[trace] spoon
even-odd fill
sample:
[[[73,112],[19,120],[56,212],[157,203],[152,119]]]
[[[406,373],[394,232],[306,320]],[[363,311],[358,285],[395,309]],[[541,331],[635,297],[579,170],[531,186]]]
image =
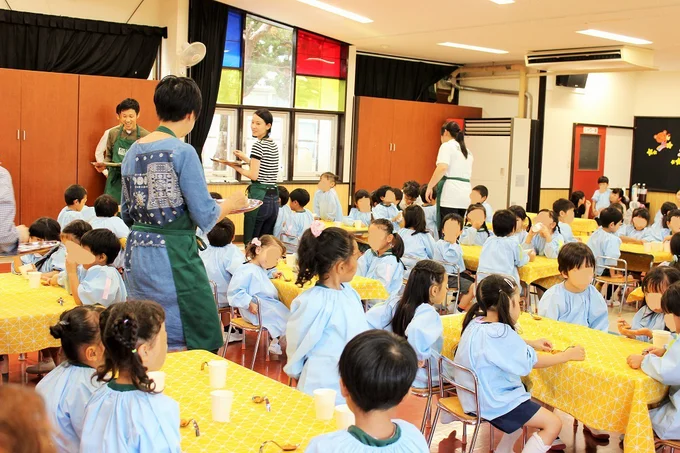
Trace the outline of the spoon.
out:
[[[260,453],[264,453],[264,449],[267,444],[272,443],[279,447],[282,451],[294,451],[298,449],[300,445],[300,444],[293,445],[291,444],[287,444],[281,445],[276,442],[277,441],[272,440],[268,440],[268,441],[263,442],[259,450]]]
[[[535,320],[539,321],[543,318],[533,313],[530,313],[532,318]]]
[[[196,434],[196,438],[200,436],[200,431],[199,427],[197,423],[194,419],[181,419],[180,422],[180,428],[184,428],[190,425],[189,424],[193,423],[193,426]]]

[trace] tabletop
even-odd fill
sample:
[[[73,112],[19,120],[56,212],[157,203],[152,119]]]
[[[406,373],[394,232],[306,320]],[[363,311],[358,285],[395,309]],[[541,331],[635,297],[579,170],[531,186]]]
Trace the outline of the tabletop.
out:
[[[571,225],[572,231],[575,235],[579,235],[579,233],[583,233],[585,235],[593,234],[598,228],[597,222],[593,219],[575,218],[574,219]],[[537,214],[535,213],[527,213],[527,216],[533,220]]]
[[[535,261],[529,263],[522,267],[518,268],[519,272],[520,280],[528,284],[530,284],[542,279],[550,277],[559,277],[560,275],[556,259],[550,259],[543,256],[536,256]],[[479,259],[482,248],[481,246],[475,246],[461,245],[463,252],[463,257],[466,269],[476,271],[479,264]],[[544,285],[542,286],[549,287]]]
[[[347,231],[352,234],[362,234],[368,232],[368,227],[364,226],[360,228],[356,228],[352,226],[348,226],[341,222],[323,221],[326,228],[331,227],[336,227],[341,228]]]
[[[666,261],[670,261],[673,256],[670,252],[664,251],[645,251],[643,244],[622,243],[620,247],[621,252],[631,253],[632,254],[640,254],[651,255],[654,257],[653,264],[659,264]]]

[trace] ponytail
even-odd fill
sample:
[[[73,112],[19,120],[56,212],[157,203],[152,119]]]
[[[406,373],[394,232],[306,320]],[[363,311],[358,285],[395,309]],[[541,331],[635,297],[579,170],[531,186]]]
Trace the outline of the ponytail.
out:
[[[468,221],[468,216],[472,211],[476,210],[480,210],[484,212],[485,214],[485,218],[486,220],[486,209],[481,203],[477,203],[475,204],[471,204],[468,208],[466,212],[466,216],[465,223],[466,221],[466,226],[471,226],[471,225]],[[490,234],[486,221],[484,221],[482,224],[480,231],[486,232],[490,237]]]
[[[282,257],[286,252],[286,247],[279,239],[272,235],[264,235],[259,238],[254,238],[245,248],[245,255],[248,260],[249,261],[255,258],[258,253],[257,249],[263,247],[274,245],[277,245],[282,251]]]
[[[100,305],[82,305],[61,313],[59,322],[49,328],[50,334],[56,339],[61,340],[62,351],[67,360],[71,363],[78,363],[83,362],[79,356],[79,350],[81,346],[94,345],[100,342],[100,330],[99,326],[100,318],[100,313],[104,311],[104,307]]]
[[[347,261],[352,257],[355,251],[355,238],[343,229],[334,227],[323,229],[319,234],[315,224],[303,233],[298,249],[298,273],[296,284],[301,287],[316,276],[323,280],[327,277],[330,271],[338,261]]]
[[[375,225],[382,229],[389,235],[393,235],[393,240],[390,249],[393,255],[400,261],[404,254],[404,244],[402,239],[394,230],[393,223],[386,219],[376,219],[371,222],[371,225]]]
[[[514,322],[510,314],[510,308],[514,295],[519,289],[517,285],[512,278],[499,274],[492,274],[483,279],[477,284],[476,293],[476,302],[467,313],[463,322],[463,332],[473,319],[479,316],[486,316],[489,311],[495,311],[498,316],[498,322],[506,325],[515,331]]]
[[[464,134],[457,122],[451,121],[442,126],[441,131],[441,135],[443,135],[445,131],[448,131],[452,138],[456,140],[460,147],[462,153],[467,160],[468,156],[468,151],[464,141]]]
[[[420,305],[429,303],[430,297],[430,288],[434,285],[441,285],[446,275],[446,269],[440,264],[431,260],[421,260],[413,268],[405,287],[404,292],[395,310],[394,316],[391,323],[393,332],[399,336],[406,337],[406,330],[413,318],[416,310]]]
[[[508,208],[508,210],[512,212],[523,222],[528,219],[528,225],[526,229],[527,232],[531,229],[532,225],[532,221],[530,217],[527,215],[526,210],[522,207],[518,205],[513,205]]]

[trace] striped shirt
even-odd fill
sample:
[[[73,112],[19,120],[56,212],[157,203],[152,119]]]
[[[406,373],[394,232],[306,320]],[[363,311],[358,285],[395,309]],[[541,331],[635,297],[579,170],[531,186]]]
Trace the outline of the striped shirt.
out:
[[[276,184],[279,168],[279,154],[277,146],[271,139],[258,140],[252,147],[250,158],[252,159],[258,159],[260,162],[259,175],[258,173],[257,181],[264,184]]]
[[[11,255],[15,253],[18,245],[19,234],[14,224],[14,222],[16,212],[14,195],[12,182],[10,174],[5,168],[0,167],[0,254],[6,254]]]

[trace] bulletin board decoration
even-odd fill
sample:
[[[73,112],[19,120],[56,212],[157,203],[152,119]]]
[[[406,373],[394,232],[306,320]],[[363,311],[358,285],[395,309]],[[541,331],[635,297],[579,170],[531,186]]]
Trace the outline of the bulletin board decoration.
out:
[[[645,183],[648,189],[654,190],[674,192],[680,188],[680,149],[673,144],[673,137],[680,137],[680,117],[635,117],[635,124],[633,153],[631,177],[631,182]]]

